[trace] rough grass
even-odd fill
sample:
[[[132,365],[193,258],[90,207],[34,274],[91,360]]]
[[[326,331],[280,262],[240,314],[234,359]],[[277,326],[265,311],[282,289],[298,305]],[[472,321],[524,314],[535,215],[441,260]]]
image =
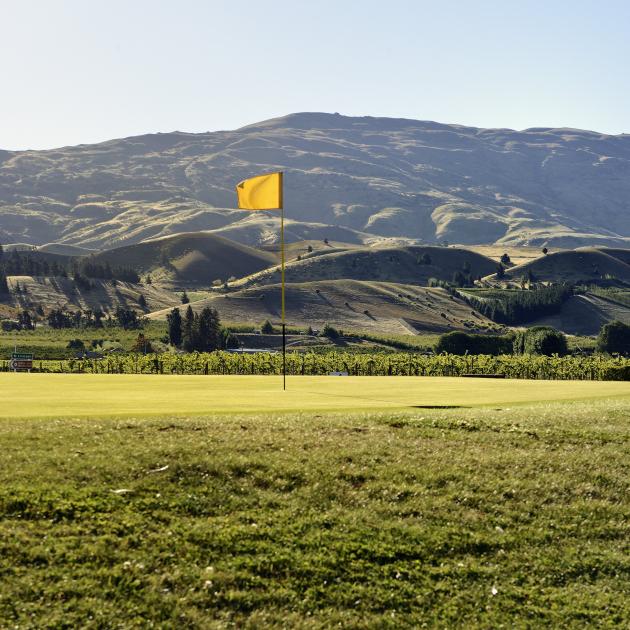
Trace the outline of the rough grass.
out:
[[[4,419],[0,424],[0,617],[3,627],[108,628],[238,628],[571,627],[621,627],[630,618],[630,514],[627,491],[630,460],[627,398],[605,401],[513,407],[340,414],[304,414],[140,419]]]

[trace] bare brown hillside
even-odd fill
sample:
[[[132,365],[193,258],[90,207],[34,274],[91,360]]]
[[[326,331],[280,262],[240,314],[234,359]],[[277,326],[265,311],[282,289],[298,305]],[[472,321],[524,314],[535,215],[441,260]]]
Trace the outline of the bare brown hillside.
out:
[[[460,248],[410,246],[390,248],[357,248],[338,251],[326,254],[324,249],[315,255],[292,261],[286,267],[285,277],[288,282],[297,282],[344,279],[392,282],[426,285],[431,277],[450,282],[456,272],[471,274],[474,278],[484,276],[496,269],[496,262],[479,254]],[[280,271],[278,266],[252,275],[232,284],[236,288],[257,285],[274,284],[280,281]]]
[[[142,294],[147,302],[146,312],[180,304],[180,300],[170,292],[151,285],[138,285],[119,281],[113,282],[93,279],[91,282],[94,287],[89,290],[81,289],[71,278],[54,277],[9,276],[8,283],[12,293],[1,302],[7,316],[13,315],[19,310],[26,309],[32,312],[35,306],[42,305],[45,309],[62,308],[69,310],[101,310],[106,313],[113,313],[118,307],[131,308],[141,313],[144,309],[138,303]],[[17,284],[21,289],[20,293],[16,293]]]
[[[432,244],[444,240],[460,243],[573,247],[581,245],[626,246],[630,237],[630,137],[567,128],[486,129],[424,121],[303,112],[256,123],[237,130],[196,134],[177,132],[145,135],[47,151],[0,151],[0,242],[60,243],[100,249],[183,232],[211,230],[252,245],[276,238],[277,231],[267,231],[258,218],[236,210],[234,186],[242,178],[273,169],[285,171],[287,217],[295,222],[295,240],[320,237],[323,230],[332,239],[366,243],[366,238],[406,238]]]
[[[431,289],[398,283],[357,281],[353,280],[329,280],[315,282],[289,283],[286,288],[287,321],[291,326],[320,328],[328,323],[346,331],[369,331],[382,333],[405,334],[420,332],[443,332],[451,330],[474,330],[482,332],[495,327],[491,322],[474,311],[462,301],[454,298],[442,289]],[[280,318],[280,286],[274,284],[211,297],[191,304],[194,311],[198,311],[209,305],[216,308],[224,321],[259,324],[268,319],[277,323]],[[164,319],[170,308],[150,314],[151,319]]]
[[[561,251],[545,255],[520,265],[507,269],[505,275],[507,279],[517,280],[530,274],[538,281],[577,283],[586,282],[596,282],[606,279],[617,280],[624,283],[630,283],[630,255],[627,250],[599,248],[579,248],[575,250]]]
[[[157,279],[179,285],[190,286],[202,285],[209,286],[215,280],[225,281],[232,277],[237,278],[248,275],[276,264],[278,259],[274,254],[257,249],[208,233],[185,233],[146,241],[102,252],[94,256],[94,260],[116,266],[128,266],[140,273],[152,273]]]

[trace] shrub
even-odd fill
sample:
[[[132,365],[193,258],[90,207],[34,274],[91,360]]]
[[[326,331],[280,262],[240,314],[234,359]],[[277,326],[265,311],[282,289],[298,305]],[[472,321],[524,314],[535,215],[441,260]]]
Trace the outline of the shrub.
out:
[[[568,354],[568,347],[566,336],[561,332],[551,327],[537,326],[528,329],[517,334],[514,340],[514,352],[517,354],[532,354],[549,356],[556,354],[562,356]]]
[[[327,323],[324,325],[320,335],[328,338],[332,340],[338,339],[340,336],[340,332],[334,327]]]
[[[67,348],[73,350],[82,351],[85,349],[85,345],[83,341],[80,339],[72,339],[67,343]]]
[[[260,329],[262,334],[274,334],[275,330],[273,326],[269,320],[267,320],[261,325],[261,329]]]
[[[602,352],[625,354],[630,354],[630,326],[620,321],[614,321],[604,325],[601,329],[597,339],[597,349]]]
[[[498,336],[482,335],[455,331],[441,335],[438,340],[435,346],[436,353],[446,352],[446,353],[459,355],[470,354],[483,354],[490,355],[511,354],[513,346],[513,335]]]

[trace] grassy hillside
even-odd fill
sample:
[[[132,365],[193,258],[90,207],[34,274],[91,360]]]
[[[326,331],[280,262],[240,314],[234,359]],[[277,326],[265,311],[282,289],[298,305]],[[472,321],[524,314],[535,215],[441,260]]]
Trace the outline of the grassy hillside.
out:
[[[41,253],[50,253],[65,256],[77,257],[80,256],[86,256],[97,251],[87,248],[74,245],[59,243],[47,243],[37,248],[37,251]]]
[[[260,246],[278,244],[280,237],[280,219],[277,212],[264,213],[254,212],[248,214],[240,220],[213,231],[212,233],[237,242],[252,246]],[[326,237],[331,241],[338,241],[356,244],[364,244],[375,238],[373,235],[346,227],[305,220],[301,221],[290,218],[285,218],[285,242],[290,243],[308,240],[323,241]]]
[[[142,294],[147,302],[147,310],[155,310],[178,304],[180,300],[170,292],[152,285],[140,285],[118,281],[114,282],[95,279],[91,280],[93,287],[89,291],[80,287],[70,278],[54,277],[10,276],[8,281],[11,292],[2,302],[8,314],[23,309],[33,311],[34,307],[41,305],[46,309],[63,308],[70,310],[102,310],[106,313],[115,311],[119,306],[143,311],[137,302]],[[15,292],[18,283],[21,289],[20,293]]]
[[[505,273],[506,278],[517,281],[531,273],[537,281],[545,281],[574,283],[593,282],[608,278],[615,279],[624,283],[630,283],[630,254],[628,250],[587,248],[580,248],[575,250],[563,251],[547,254],[528,262],[507,269]]]
[[[565,302],[557,314],[532,321],[529,325],[542,325],[551,326],[566,333],[576,335],[597,335],[604,324],[617,320],[630,325],[630,305],[603,298],[590,292],[585,294],[572,296]]]
[[[495,260],[498,265],[502,255],[507,253],[513,265],[519,265],[533,261],[543,256],[541,247],[506,245],[466,245],[465,248]],[[556,248],[548,248],[548,253],[555,253],[563,250]]]
[[[288,282],[286,289],[287,322],[292,326],[321,329],[325,322],[347,331],[364,331],[378,333],[401,334],[419,332],[440,332],[465,329],[485,331],[494,326],[491,322],[474,311],[462,301],[452,298],[444,289],[429,289],[411,285],[382,282],[373,282],[350,280],[329,280],[299,283]],[[280,284],[250,288],[197,301],[192,304],[193,310],[198,311],[208,305],[217,309],[222,319],[226,321],[259,324],[267,319],[278,322],[280,318]],[[150,314],[150,319],[164,319],[170,308]]]
[[[179,285],[193,286],[199,284],[208,286],[217,279],[226,280],[231,277],[239,277],[248,275],[277,263],[277,259],[273,254],[246,246],[209,233],[186,233],[147,241],[102,252],[94,256],[96,262],[106,262],[112,265],[129,266],[142,273],[152,272],[158,279],[167,280]]]
[[[474,252],[457,248],[410,246],[389,248],[360,248],[308,257],[304,260],[291,262],[287,265],[285,277],[288,282],[298,282],[341,279],[345,278],[359,280],[393,282],[426,285],[430,277],[451,282],[454,273],[468,269],[473,277],[484,276],[496,269],[496,263],[492,260]],[[242,287],[277,283],[280,279],[279,267],[261,272],[234,283],[233,287]]]

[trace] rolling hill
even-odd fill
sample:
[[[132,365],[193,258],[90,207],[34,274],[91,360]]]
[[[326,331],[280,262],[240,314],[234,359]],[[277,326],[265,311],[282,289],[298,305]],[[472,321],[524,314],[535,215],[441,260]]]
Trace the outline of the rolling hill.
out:
[[[131,267],[140,273],[151,273],[164,284],[173,283],[179,286],[208,286],[218,279],[225,281],[232,276],[236,278],[248,275],[276,264],[278,260],[275,254],[246,246],[213,234],[205,233],[185,233],[151,240],[105,251],[93,256],[95,262],[108,263],[113,266],[122,266]]]
[[[598,296],[587,293],[583,295],[576,295],[569,298],[563,305],[559,313],[531,322],[529,326],[536,326],[540,325],[551,326],[568,334],[579,335],[597,335],[603,325],[616,320],[630,325],[630,307]]]
[[[630,242],[630,135],[615,136],[567,128],[503,129],[483,129],[415,120],[342,116],[337,114],[297,113],[230,131],[195,134],[179,132],[154,134],[45,151],[0,151],[0,242],[57,243],[103,249],[184,232],[212,230],[251,245],[277,239],[276,229],[266,229],[264,219],[235,210],[234,184],[241,179],[263,171],[280,168],[286,172],[285,207],[292,222],[290,239],[327,238],[357,243],[392,238],[431,243],[444,240],[465,244],[491,243],[563,247],[590,245],[623,247]]]
[[[587,283],[608,279],[630,284],[630,250],[598,248],[579,248],[571,251],[561,251],[542,256],[525,263],[510,268],[505,271],[505,278],[517,281],[530,273],[536,281],[562,283]]]
[[[328,323],[346,331],[366,331],[374,333],[405,334],[421,332],[443,332],[451,330],[472,330],[485,331],[489,328],[494,328],[494,324],[473,310],[464,302],[451,296],[444,289],[432,289],[399,283],[349,280],[327,280],[325,281],[288,283],[286,289],[287,321],[290,326],[319,328]],[[259,324],[268,319],[277,322],[280,318],[280,285],[274,284],[262,287],[254,287],[223,295],[217,295],[195,302],[191,305],[194,311],[199,311],[208,305],[216,308],[223,321]],[[149,314],[150,319],[164,319],[170,308]]]
[[[344,279],[391,282],[426,285],[430,277],[451,282],[454,273],[467,270],[473,277],[484,276],[496,269],[496,262],[482,255],[460,248],[410,246],[389,248],[355,248],[326,254],[321,252],[306,258],[289,262],[286,267],[285,277],[287,282],[299,282]],[[277,266],[254,274],[232,283],[230,287],[239,288],[256,285],[274,284],[280,281],[280,271]]]
[[[119,281],[115,282],[92,279],[93,288],[86,290],[79,287],[71,278],[55,277],[9,276],[8,281],[11,291],[10,295],[2,300],[0,314],[6,317],[14,317],[17,311],[25,309],[33,312],[35,306],[42,305],[46,310],[60,308],[71,311],[82,310],[101,310],[106,313],[113,313],[118,307],[129,308],[138,311],[153,311],[180,304],[180,300],[170,292],[151,285],[138,285]],[[147,305],[146,309],[140,308],[139,301],[141,294],[145,298]],[[15,289],[18,283],[22,291],[16,294]]]

